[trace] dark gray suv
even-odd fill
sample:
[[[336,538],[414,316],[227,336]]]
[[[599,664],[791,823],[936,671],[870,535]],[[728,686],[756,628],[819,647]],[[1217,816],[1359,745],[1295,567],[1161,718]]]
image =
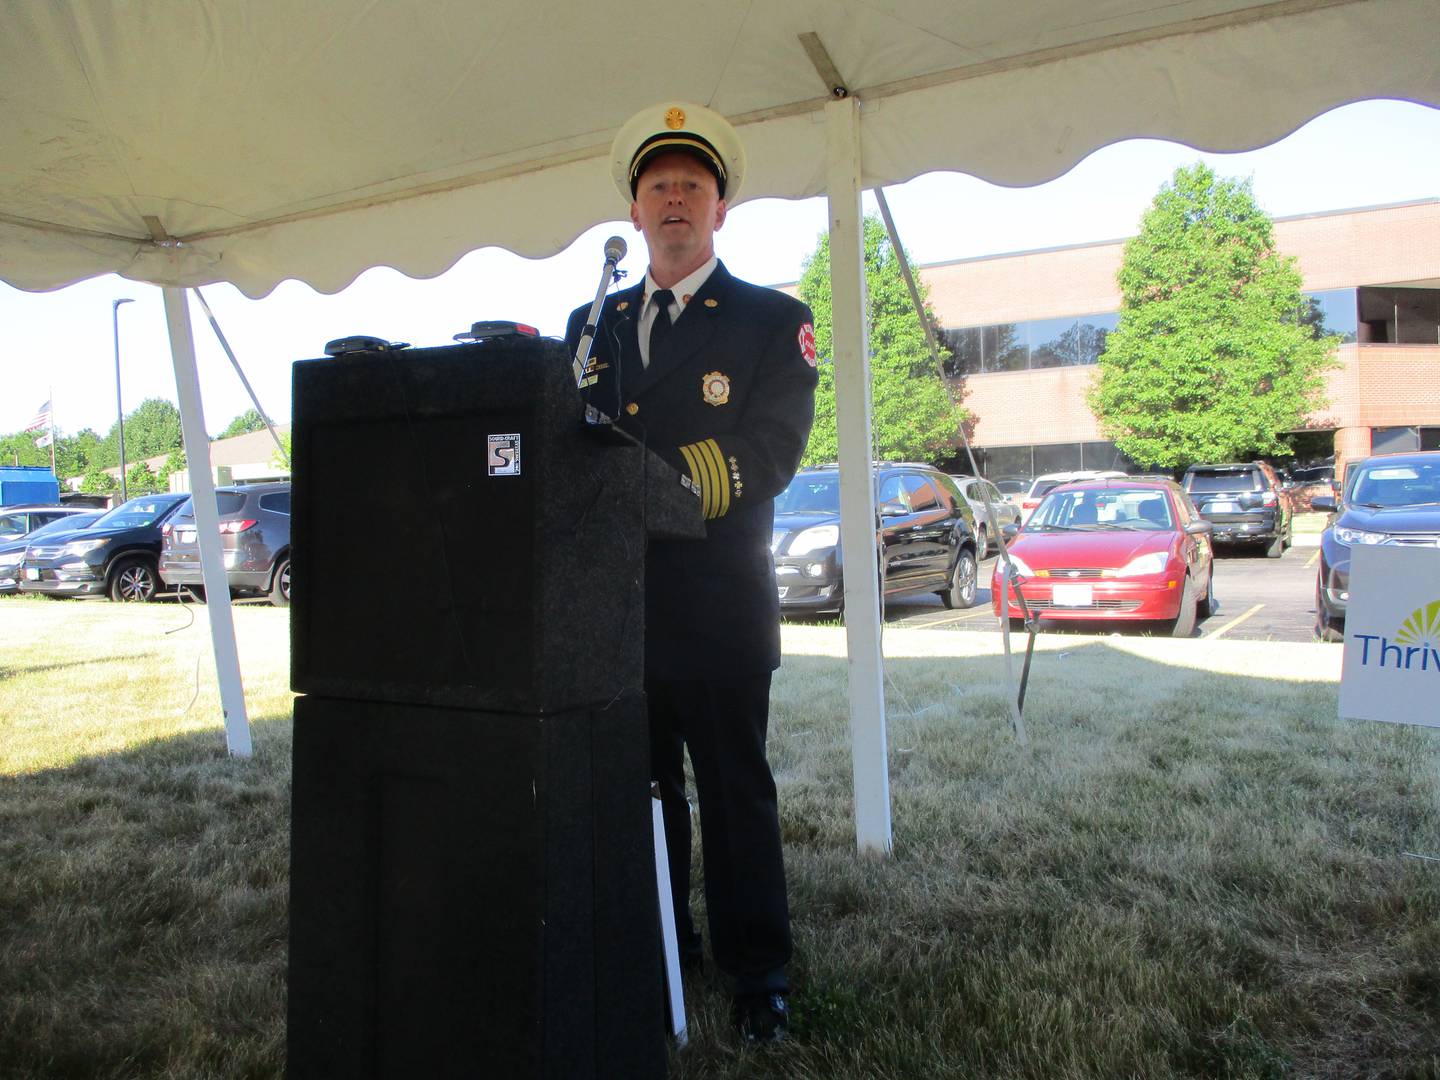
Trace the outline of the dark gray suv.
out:
[[[879,463],[874,468],[878,522],[876,541],[885,600],[934,591],[949,608],[969,608],[975,603],[977,585],[976,518],[951,477],[927,464]],[[840,479],[837,465],[803,468],[776,500],[771,549],[775,565],[776,583],[782,612],[843,610],[843,558],[840,543]]]
[[[1259,546],[1268,558],[1279,558],[1292,541],[1291,510],[1275,470],[1266,462],[1256,461],[1247,463],[1191,465],[1184,474],[1182,486],[1203,518],[1212,524],[1211,540],[1215,546]]]
[[[232,594],[266,595],[275,606],[287,606],[290,600],[290,531],[291,485],[288,481],[216,488],[223,560]],[[189,499],[165,526],[159,565],[160,576],[166,583],[199,594],[203,585],[193,504]]]

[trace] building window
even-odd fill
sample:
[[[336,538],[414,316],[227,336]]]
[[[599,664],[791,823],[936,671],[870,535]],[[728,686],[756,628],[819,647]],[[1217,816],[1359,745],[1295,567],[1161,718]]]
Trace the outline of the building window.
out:
[[[1406,344],[1440,344],[1440,290],[1379,287],[1363,287],[1358,290],[1358,342],[1363,343]]]
[[[1036,368],[1097,364],[1108,335],[1118,324],[1119,315],[1114,312],[941,330],[941,336],[954,358],[946,364],[946,375],[953,377],[984,373],[1008,372]]]
[[[1310,293],[1305,296],[1306,306],[1301,315],[1302,322],[1311,327],[1313,335],[1317,338],[1339,334],[1342,343],[1354,343],[1357,339],[1357,289],[1343,289]]]

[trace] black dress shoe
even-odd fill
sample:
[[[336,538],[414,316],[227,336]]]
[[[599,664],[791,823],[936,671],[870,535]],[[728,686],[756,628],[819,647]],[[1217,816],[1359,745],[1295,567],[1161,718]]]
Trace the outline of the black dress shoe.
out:
[[[683,937],[679,942],[679,961],[682,974],[701,974],[704,969],[703,938],[697,933],[687,937]]]
[[[778,1043],[784,1041],[788,1035],[789,1011],[785,997],[779,993],[754,995],[742,995],[735,998],[732,1005],[732,1019],[743,1041],[748,1044]]]

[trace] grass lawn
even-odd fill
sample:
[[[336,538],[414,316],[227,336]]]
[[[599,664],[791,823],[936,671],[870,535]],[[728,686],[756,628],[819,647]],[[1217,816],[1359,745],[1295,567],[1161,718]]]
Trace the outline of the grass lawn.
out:
[[[786,665],[777,677],[771,746],[780,790],[796,942],[793,1040],[775,1051],[743,1052],[726,1029],[726,992],[713,970],[688,985],[692,1045],[672,1058],[675,1077],[1440,1077],[1440,866],[1401,853],[1440,854],[1440,751],[1434,731],[1336,720],[1339,646],[1115,637],[1041,638],[1026,710],[1030,746],[1017,747],[1008,729],[998,635],[892,630],[885,633],[895,851],[887,860],[854,855],[843,632],[832,627],[786,626]],[[269,1077],[283,1074],[290,721],[286,612],[242,606],[235,616],[257,753],[249,762],[226,759],[204,616],[176,606],[0,599],[0,1077]]]

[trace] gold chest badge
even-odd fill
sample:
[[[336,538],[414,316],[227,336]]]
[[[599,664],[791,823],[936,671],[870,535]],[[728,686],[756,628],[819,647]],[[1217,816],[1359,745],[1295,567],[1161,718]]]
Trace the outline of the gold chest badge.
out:
[[[717,371],[704,374],[702,378],[702,395],[705,402],[713,406],[719,406],[728,403],[730,394],[730,378],[723,373]]]

